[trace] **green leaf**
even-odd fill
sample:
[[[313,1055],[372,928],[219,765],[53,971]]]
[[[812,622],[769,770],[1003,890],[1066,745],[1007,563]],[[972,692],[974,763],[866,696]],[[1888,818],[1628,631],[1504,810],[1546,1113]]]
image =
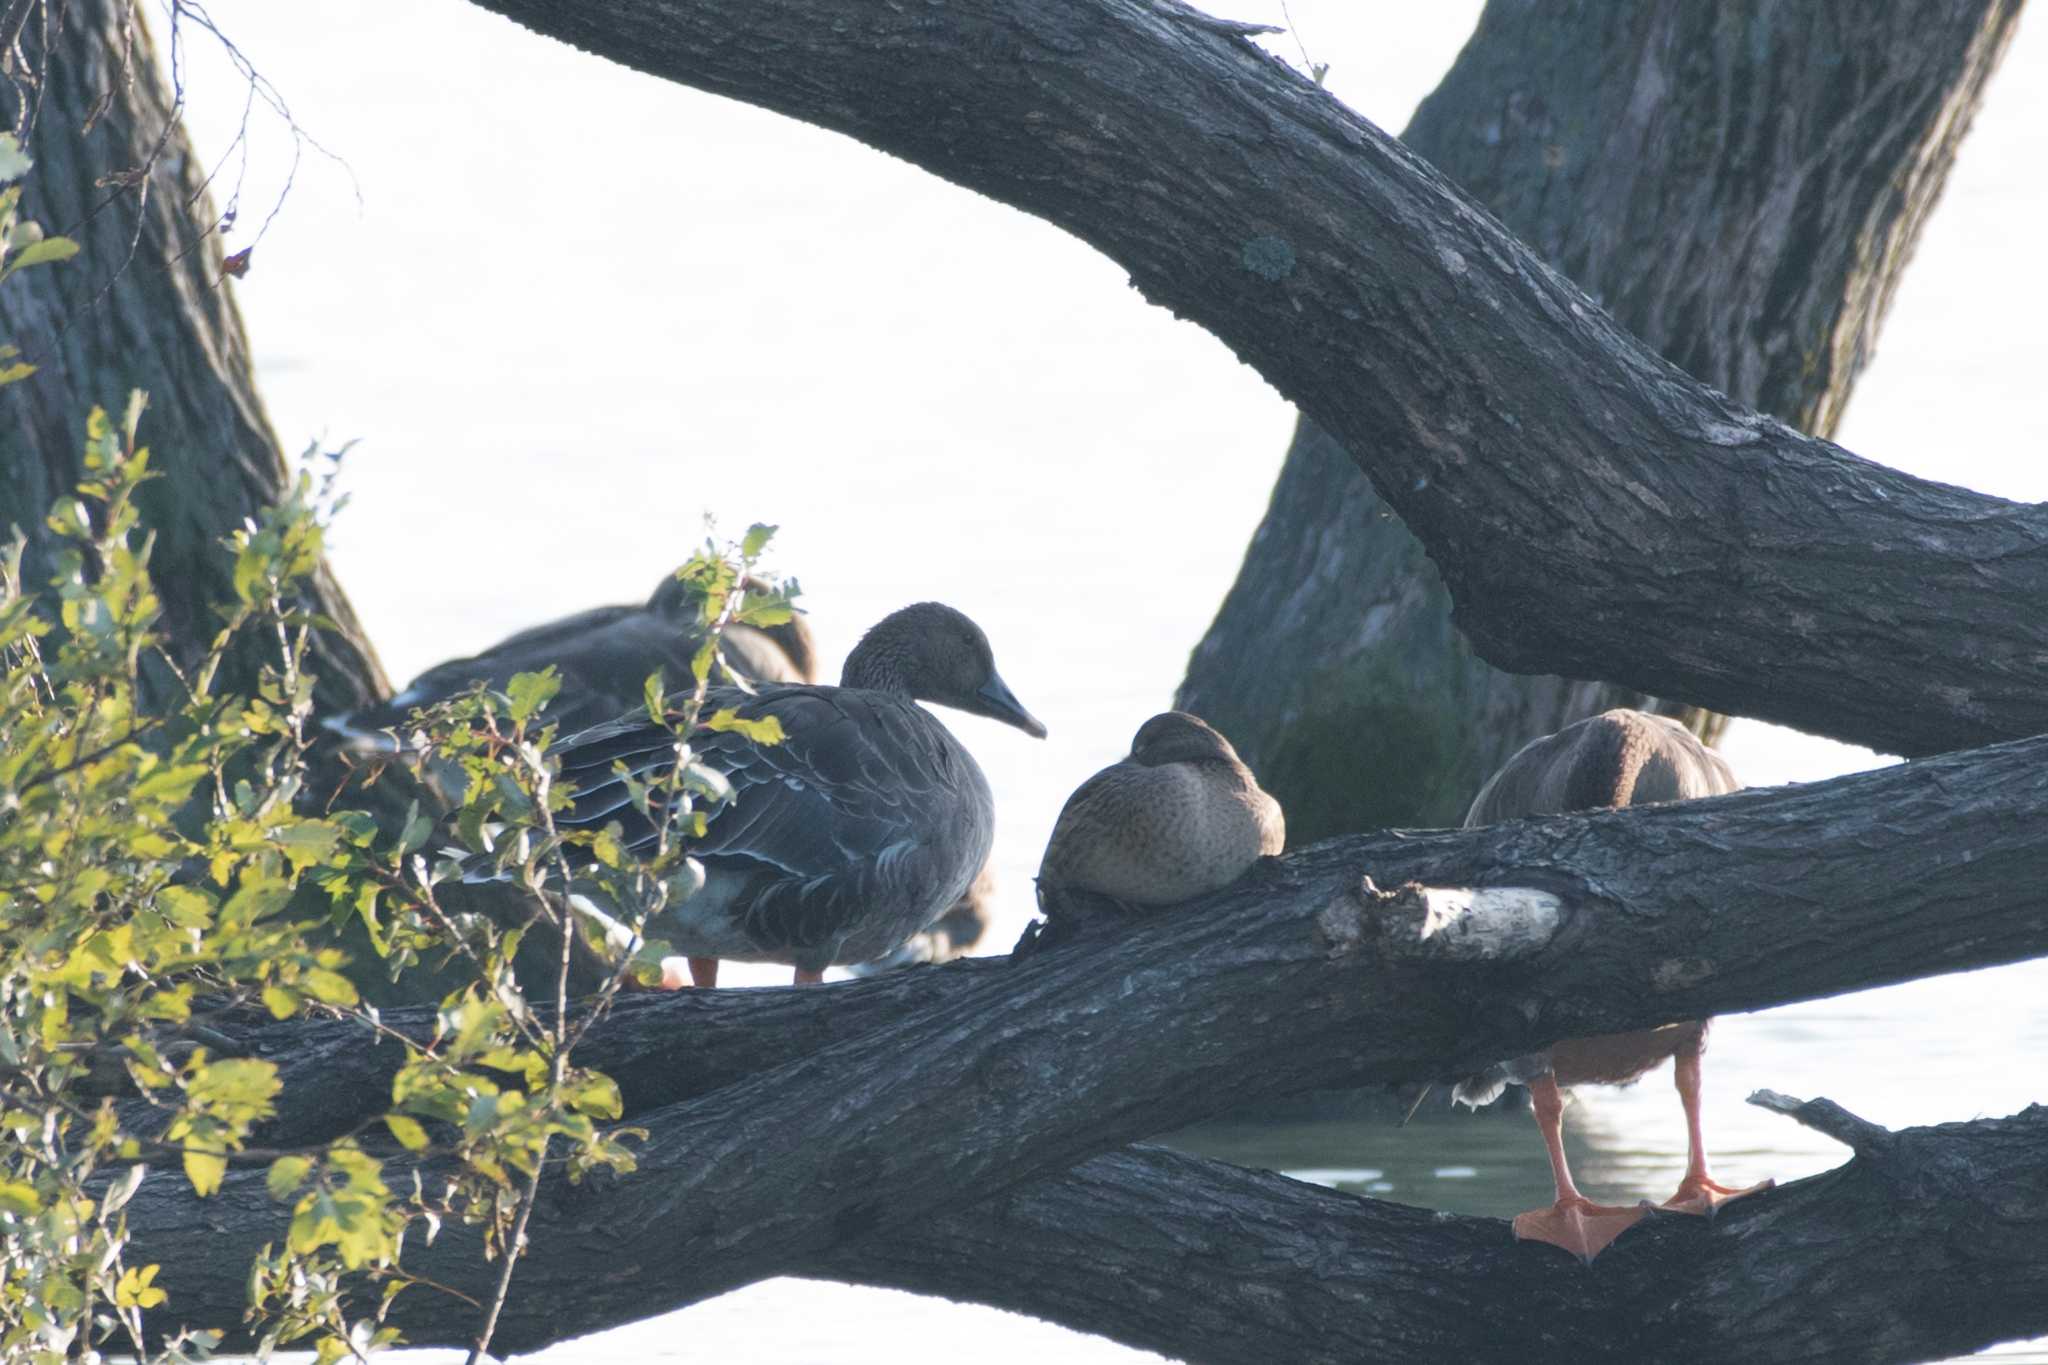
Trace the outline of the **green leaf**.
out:
[[[224,1177],[227,1163],[224,1154],[202,1151],[189,1148],[183,1154],[183,1167],[196,1195],[203,1198],[211,1195],[218,1190]]]
[[[41,1209],[41,1201],[33,1185],[21,1180],[0,1180],[0,1211],[24,1217],[32,1216]]]
[[[273,1162],[266,1176],[266,1186],[272,1199],[283,1201],[302,1185],[313,1164],[309,1158],[301,1156],[284,1156]]]
[[[750,527],[741,542],[741,555],[746,560],[751,561],[759,557],[778,530],[779,526],[756,523]]]
[[[735,708],[722,708],[714,713],[704,724],[713,731],[737,731],[758,743],[771,745],[783,743],[785,735],[778,718],[772,715],[755,719],[740,717]]]
[[[154,901],[155,907],[171,924],[183,929],[203,929],[211,925],[215,904],[214,899],[201,889],[189,886],[169,886],[157,891]]]
[[[536,673],[521,673],[514,676],[507,685],[506,694],[510,704],[512,720],[522,725],[559,692],[561,680],[557,670],[551,665]]]
[[[399,1114],[386,1114],[383,1121],[394,1137],[409,1150],[418,1151],[427,1147],[429,1140],[424,1127],[415,1119]]]
[[[297,1014],[302,998],[296,993],[278,985],[272,984],[263,987],[261,994],[263,1002],[274,1018],[282,1020]]]
[[[657,724],[661,723],[665,715],[666,684],[663,672],[658,669],[643,681],[643,702],[649,719]]]
[[[308,970],[299,978],[299,984],[316,999],[326,1004],[341,1007],[353,1006],[358,1000],[357,989],[347,978],[334,971],[316,967]]]
[[[66,237],[52,235],[30,245],[11,258],[6,265],[11,270],[64,260],[76,255],[80,249],[78,243]]]
[[[26,154],[16,136],[10,132],[0,132],[0,184],[22,179],[32,167],[33,161]]]
[[[124,1269],[116,1285],[115,1299],[117,1307],[146,1309],[161,1305],[167,1298],[164,1290],[150,1287],[160,1268],[156,1263],[137,1269],[132,1267]]]

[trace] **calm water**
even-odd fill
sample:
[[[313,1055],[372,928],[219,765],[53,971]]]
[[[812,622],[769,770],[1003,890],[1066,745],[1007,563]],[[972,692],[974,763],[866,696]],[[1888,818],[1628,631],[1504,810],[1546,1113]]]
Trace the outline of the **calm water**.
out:
[[[1284,403],[1212,339],[1141,303],[1114,266],[1051,229],[835,137],[602,65],[451,0],[370,9],[343,0],[215,0],[212,14],[354,176],[312,154],[237,294],[250,323],[266,394],[286,444],[356,441],[334,559],[396,681],[536,621],[600,602],[639,599],[700,535],[700,516],[780,522],[782,564],[801,576],[828,656],[893,606],[940,594],[983,621],[1014,690],[1053,730],[1043,745],[989,723],[951,717],[997,791],[1005,946],[1026,918],[1029,876],[1061,800],[1081,778],[1122,753],[1139,720],[1166,704],[1262,510],[1292,419]],[[1842,437],[1852,450],[2021,499],[2048,498],[2048,411],[2038,401],[2048,295],[2036,235],[2048,208],[2048,34],[2022,31],[1905,284]],[[1833,1143],[1741,1102],[1755,1087],[1830,1097],[1873,1120],[1899,1125],[2004,1113],[2048,1096],[2048,963],[1722,1020],[1708,1060],[1707,1133],[1724,1180],[1793,1179],[1843,1159]],[[1012,1316],[876,1291],[775,1280],[665,1319],[544,1352],[549,1362],[706,1358],[758,1361],[1127,1360],[1137,1353]],[[1206,1150],[1386,1198],[1502,1216],[1549,1199],[1543,1151],[1526,1116],[1483,1115],[1417,1129],[1342,1122],[1205,1133]],[[1396,129],[1462,43],[1478,7],[1291,0],[1302,37],[1340,96]],[[1584,1185],[1615,1198],[1668,1194],[1683,1164],[1682,1127],[1666,1071],[1629,1090],[1583,1093],[1566,1130]],[[1880,759],[1767,727],[1737,724],[1727,748],[1752,784],[1817,779]],[[215,55],[188,31],[192,124],[207,157],[228,147],[243,104]],[[247,245],[290,154],[272,121],[254,127],[237,246]],[[1277,4],[1246,2],[1229,13],[1277,21]]]

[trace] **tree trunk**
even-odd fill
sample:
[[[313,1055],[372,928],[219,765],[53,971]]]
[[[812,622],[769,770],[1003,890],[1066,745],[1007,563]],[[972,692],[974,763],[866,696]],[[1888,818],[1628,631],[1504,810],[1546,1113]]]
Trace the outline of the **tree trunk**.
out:
[[[651,1130],[636,1175],[583,1190],[551,1186],[503,1324],[505,1347],[522,1349],[684,1305],[763,1276],[828,1266],[849,1275],[868,1244],[877,1259],[855,1278],[930,1275],[929,1257],[897,1246],[1024,1184],[1094,1179],[1062,1172],[1131,1140],[1212,1115],[1236,1101],[1320,1084],[1433,1078],[1555,1042],[2022,958],[2048,950],[2048,834],[2034,818],[2048,794],[2048,738],[1927,760],[1802,788],[1436,834],[1354,836],[1270,863],[1233,889],[1174,911],[1098,925],[1075,940],[1024,955],[820,989],[676,994],[626,1001],[578,1055],[620,1079],[627,1119]],[[245,1173],[217,1204],[194,1201],[177,1181],[148,1182],[130,1213],[138,1261],[161,1261],[177,1319],[230,1327],[242,1301],[236,1267],[278,1228],[258,1171]],[[268,1141],[315,1140],[381,1106],[396,1053],[340,1026],[297,1023],[246,1030],[243,1045],[282,1064],[285,1111]],[[1888,1179],[1921,1183],[1913,1217],[1884,1225],[1876,1190],[1838,1225],[1887,1254],[1862,1265],[1899,1295],[1951,1251],[1901,1251],[1927,1231],[1950,1173],[1988,1149],[1935,1147]],[[1744,1228],[1720,1305],[1817,1292],[1840,1261],[1806,1262],[1798,1249],[1815,1226],[1798,1212],[1763,1223],[1774,1195]],[[999,1260],[959,1266],[950,1286],[1133,1341],[1153,1340],[1160,1304],[1069,1303],[1071,1280],[1048,1275],[1035,1293]],[[2032,1283],[2048,1272],[2036,1178],[1972,1195],[1979,1213],[2012,1219],[2003,1243],[1980,1240],[1996,1275]],[[1474,1237],[1507,1242],[1502,1224],[1409,1212],[1360,1216],[1451,1228],[1448,1241],[1416,1244],[1416,1273],[1460,1259]],[[473,1324],[462,1302],[412,1291],[394,1311],[415,1341],[454,1341]],[[472,1292],[491,1272],[464,1237],[407,1252],[414,1272]],[[1669,1300],[1672,1280],[1701,1256],[1696,1241],[1636,1280],[1597,1275],[1601,1303]],[[1377,1280],[1386,1251],[1340,1238],[1326,1245],[1321,1279]],[[1959,1328],[1984,1340],[2039,1329],[2041,1301],[2023,1296]],[[1105,1277],[1155,1256],[1157,1225],[1134,1224],[1101,1260]],[[1836,1349],[1862,1359],[1892,1339],[1876,1319],[1829,1326]],[[1558,1322],[1554,1349],[1601,1350],[1596,1314]],[[2048,1143],[2039,1115],[2010,1131],[2027,1145],[1997,1161],[2038,1162]],[[1173,1215],[1231,1225],[1229,1201],[1203,1214],[1197,1185]],[[199,1225],[211,1228],[209,1258],[178,1258],[175,1249]],[[1562,1280],[1568,1264],[1531,1272],[1528,1303]],[[1952,1133],[1995,1148],[2006,1129],[1978,1124]],[[1773,1257],[1813,1269],[1788,1283],[1767,1272]],[[430,1031],[427,1011],[383,1022]]]
[[[848,10],[824,0],[613,0],[567,8],[531,0],[479,0],[479,4],[635,68],[834,128],[1063,227],[1119,262],[1146,296],[1213,331],[1352,453],[1443,570],[1459,626],[1481,655],[1506,670],[1594,677],[1908,756],[2048,731],[2048,511],[1897,474],[1757,415],[1687,376],[1632,337],[1427,164],[1244,40],[1244,27],[1161,0],[959,0],[939,19],[919,7]],[[1963,34],[1973,68],[1990,69],[2018,6],[2000,3],[1979,23],[1941,26],[1939,14],[1986,15],[1982,3],[1927,3],[1882,23],[1927,50]],[[1859,117],[1897,97],[1928,105],[1937,143],[1960,128],[1981,81],[1910,90],[1843,67],[1854,100],[1819,114]],[[1904,180],[1907,218],[1925,210],[1943,157],[1931,156]],[[1855,243],[1872,260],[1901,249],[1895,237]],[[1829,338],[1804,364],[1854,344]]]
[[[1815,435],[1830,437],[2019,8],[2011,3],[1689,4],[1530,4],[1493,1],[1452,71],[1418,111],[1403,139],[1657,351],[1705,383]],[[1333,438],[1304,418],[1238,578],[1193,657],[1176,702],[1222,728],[1288,811],[1291,833],[1307,841],[1361,828],[1457,824],[1482,781],[1528,740],[1610,706],[1645,704],[1641,693],[1547,676],[1510,676],[1480,660],[1451,624],[1451,599],[1420,546]]]
[[[37,587],[55,571],[45,512],[81,479],[86,414],[96,404],[119,416],[132,389],[145,390],[150,404],[139,431],[161,475],[140,494],[146,522],[156,536],[152,563],[168,648],[183,663],[206,651],[219,627],[218,606],[235,601],[232,557],[221,542],[259,509],[278,502],[291,477],[255,387],[243,325],[223,276],[218,221],[206,184],[209,170],[185,136],[141,16],[127,0],[69,0],[30,20],[22,36],[28,68],[42,79],[26,101],[0,83],[0,114],[19,130],[35,164],[26,181],[24,212],[50,232],[75,238],[83,251],[68,262],[25,271],[0,288],[0,335],[19,344],[38,373],[0,391],[0,527],[13,522],[29,536],[24,577]],[[312,664],[322,702],[343,707],[383,697],[390,688],[345,596],[324,565],[308,588],[305,605],[337,623],[316,642]],[[253,692],[268,647],[254,640],[223,667],[223,685]],[[153,674],[145,682],[159,698],[169,679]]]

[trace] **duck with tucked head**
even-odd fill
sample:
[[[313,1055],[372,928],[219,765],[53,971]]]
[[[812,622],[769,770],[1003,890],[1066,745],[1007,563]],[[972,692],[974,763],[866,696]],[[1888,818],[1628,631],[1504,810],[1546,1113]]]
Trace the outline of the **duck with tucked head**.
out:
[[[784,737],[780,743],[757,743],[739,730],[701,731],[691,741],[700,760],[724,774],[732,788],[730,800],[709,810],[705,834],[686,843],[705,871],[705,885],[648,930],[686,953],[695,985],[715,985],[718,959],[788,962],[798,983],[817,982],[828,965],[864,962],[893,952],[959,901],[986,864],[994,833],[991,792],[975,760],[920,700],[995,719],[1041,739],[1047,733],[998,675],[987,638],[975,622],[951,607],[928,601],[896,611],[870,630],[847,658],[839,685],[770,685],[751,695],[729,687],[711,689],[706,712],[731,707],[743,721],[778,720]],[[573,808],[557,821],[566,828],[599,828],[618,821],[627,847],[644,854],[658,837],[655,825],[636,806],[616,765],[641,782],[672,767],[676,751],[670,731],[642,720],[615,721],[571,737],[557,748],[563,777],[576,785]],[[681,975],[671,971],[664,984],[681,986]]]
[[[1278,854],[1284,846],[1285,824],[1279,804],[1263,790],[1227,740],[1200,718],[1184,712],[1165,712],[1152,717],[1137,730],[1129,756],[1093,775],[1070,796],[1057,820],[1038,873],[1040,900],[1051,913],[1076,891],[1138,908],[1176,904],[1224,887],[1242,876],[1259,857]]]
[[[1562,1087],[1591,1083],[1628,1084],[1670,1057],[1688,1134],[1688,1164],[1679,1188],[1663,1209],[1705,1215],[1726,1200],[1754,1191],[1720,1185],[1709,1174],[1700,1117],[1701,1061],[1708,1021],[1691,1021],[1627,1033],[1559,1041],[1550,1049],[1495,1065],[1455,1086],[1453,1098],[1475,1107],[1493,1101],[1510,1082],[1527,1085],[1554,1176],[1557,1197],[1552,1207],[1518,1215],[1513,1224],[1516,1237],[1556,1244],[1589,1262],[1619,1234],[1644,1216],[1643,1208],[1596,1205],[1579,1192],[1569,1172],[1561,1139]],[[1523,817],[1691,799],[1731,793],[1742,786],[1726,762],[1675,721],[1643,712],[1615,709],[1526,744],[1483,786],[1464,821],[1467,828]]]

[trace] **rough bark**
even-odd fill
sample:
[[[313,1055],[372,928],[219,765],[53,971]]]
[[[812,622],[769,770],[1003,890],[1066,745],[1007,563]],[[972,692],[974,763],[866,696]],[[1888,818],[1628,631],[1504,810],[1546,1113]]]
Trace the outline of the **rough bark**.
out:
[[[77,239],[83,251],[71,261],[22,272],[0,289],[0,330],[39,371],[0,392],[0,531],[17,524],[28,536],[26,578],[38,587],[55,571],[44,513],[80,480],[86,416],[95,404],[118,416],[134,388],[150,397],[139,432],[161,474],[140,495],[149,528],[156,534],[153,565],[168,647],[183,661],[205,651],[219,627],[218,605],[234,601],[231,558],[221,542],[260,508],[277,503],[291,476],[254,384],[247,337],[223,274],[216,213],[206,186],[209,167],[185,137],[145,26],[126,0],[70,0],[30,19],[23,33],[25,57],[42,81],[25,143],[36,163],[25,183],[24,212],[50,232]],[[312,664],[324,704],[358,705],[388,694],[389,686],[342,590],[323,566],[308,590],[306,604],[337,624],[316,643]],[[255,641],[223,669],[224,684],[253,692],[266,647]],[[18,129],[24,117],[17,93],[0,86],[0,118]],[[169,681],[151,674],[152,690]]]
[[[1385,1360],[1691,1362],[1917,1361],[1964,1354],[1994,1342],[2048,1332],[2048,1107],[2007,1118],[1890,1132],[1821,1121],[1857,1148],[1847,1166],[1726,1207],[1713,1223],[1671,1214],[1635,1228],[1588,1269],[1552,1248],[1514,1243],[1502,1223],[1372,1200],[1148,1147],[1131,1147],[984,1202],[826,1252],[804,1268],[809,1274],[981,1302],[1042,1315],[1056,1303],[1063,1323],[1187,1360],[1244,1362]]]
[[[837,129],[1061,226],[1120,262],[1146,296],[1213,331],[1352,453],[1443,570],[1460,627],[1485,659],[1510,670],[1594,677],[1907,755],[1943,751],[2048,730],[2048,512],[1900,475],[1748,411],[1659,358],[1423,161],[1244,40],[1241,27],[1161,0],[963,0],[939,20],[918,7],[847,11],[819,0],[614,0],[570,9],[526,0],[481,0],[485,7],[639,69]],[[2003,4],[1976,39],[1974,63],[1989,69],[2017,6]],[[1958,126],[1979,83],[1926,92]],[[1858,87],[1857,109],[1903,92]],[[1890,252],[1911,238],[1895,236],[1857,249]]]
[[[1701,381],[1814,435],[1831,436],[2019,7],[2000,3],[1914,3],[1535,5],[1495,1],[1449,74],[1402,137],[1642,340]],[[1625,688],[1500,672],[1475,656],[1450,622],[1450,598],[1424,552],[1334,439],[1303,419],[1237,580],[1192,658],[1176,703],[1223,728],[1310,840],[1357,828],[1458,823],[1473,791],[1525,741],[1610,706],[1644,704]]]
[[[1551,1042],[2018,959],[2048,951],[2048,835],[2031,816],[2048,796],[2048,740],[2037,739],[1797,788],[1674,805],[1419,835],[1383,834],[1334,841],[1266,866],[1235,888],[1172,914],[1104,924],[1069,943],[1002,960],[809,991],[680,994],[631,1002],[592,1034],[587,1059],[619,1077],[631,1119],[650,1128],[640,1173],[613,1188],[551,1191],[500,1340],[515,1350],[683,1305],[766,1275],[802,1268],[858,1239],[900,1232],[1149,1134],[1211,1116],[1231,1103],[1308,1086],[1435,1077]],[[196,1205],[168,1180],[130,1216],[140,1258],[165,1261],[163,1284],[182,1315],[224,1326],[240,1311],[239,1266],[277,1227],[251,1171],[218,1204]],[[360,1117],[379,1085],[323,1032],[325,1083],[290,1066],[304,1024],[257,1031],[247,1041],[287,1063],[286,1102],[299,1140]],[[452,1341],[469,1325],[457,1302],[413,1293],[396,1310],[417,1340]],[[468,1287],[489,1269],[465,1262],[461,1239],[418,1251],[420,1272]],[[203,1218],[214,1231],[209,1265],[177,1264],[174,1247]],[[1366,875],[1386,886],[1481,887],[1476,893],[1371,890]],[[1067,1311],[1051,1292],[1031,1309],[1059,1320]],[[997,1261],[980,1267],[991,1284],[1007,1274]]]

